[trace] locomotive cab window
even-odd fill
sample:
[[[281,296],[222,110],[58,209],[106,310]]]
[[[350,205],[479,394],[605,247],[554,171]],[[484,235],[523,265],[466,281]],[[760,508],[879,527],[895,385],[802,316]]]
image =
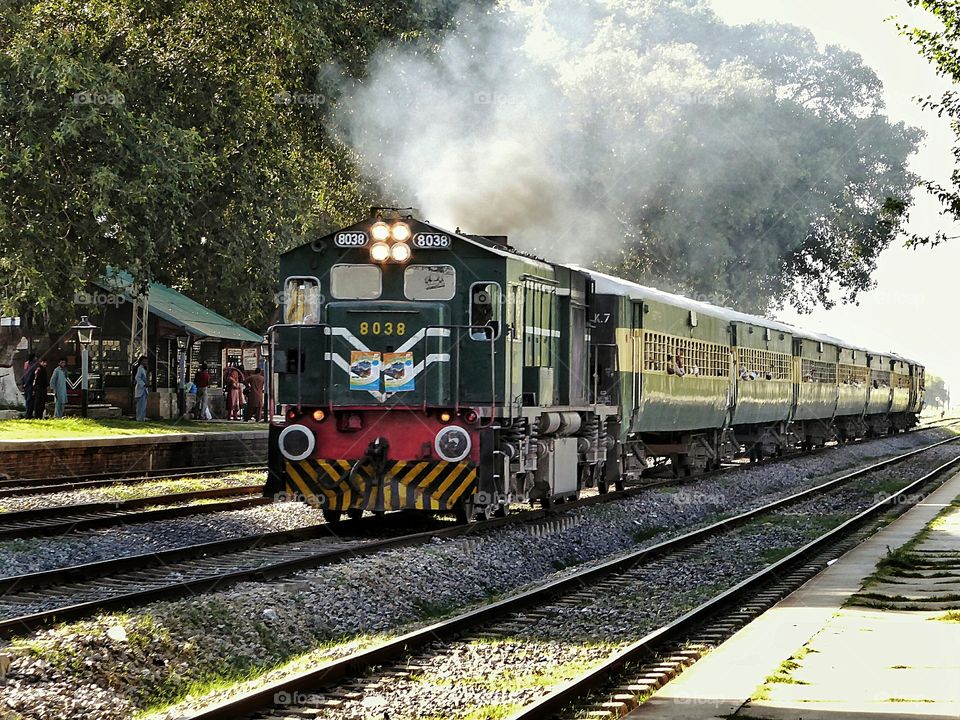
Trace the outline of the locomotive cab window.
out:
[[[433,301],[447,301],[452,299],[456,292],[456,276],[455,269],[449,265],[409,265],[404,272],[404,295],[408,300]]]
[[[291,277],[285,282],[284,303],[284,323],[289,324],[315,325],[320,323],[320,283],[315,277]]]
[[[471,285],[470,302],[470,316],[469,325],[474,326],[470,333],[471,338],[475,340],[488,340],[497,338],[500,332],[501,322],[501,293],[500,286],[496,283],[479,282]]]
[[[330,293],[334,299],[363,300],[377,299],[381,296],[382,288],[382,274],[379,266],[366,264],[341,264],[332,266],[330,276]]]

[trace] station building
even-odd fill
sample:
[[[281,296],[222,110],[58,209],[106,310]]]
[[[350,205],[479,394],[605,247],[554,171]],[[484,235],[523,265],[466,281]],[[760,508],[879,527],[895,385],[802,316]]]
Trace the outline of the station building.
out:
[[[147,415],[155,420],[178,416],[178,389],[181,377],[191,381],[201,362],[207,363],[213,388],[222,388],[224,369],[237,364],[249,371],[261,365],[263,336],[228,319],[177,291],[159,283],[150,283],[146,296],[147,316],[146,331],[151,387]],[[76,320],[86,315],[97,328],[89,352],[89,374],[90,402],[97,414],[130,414],[132,371],[130,360],[132,330],[138,311],[133,279],[127,272],[111,271],[105,279],[90,283],[74,297]],[[13,358],[13,368],[18,381],[29,352],[48,358],[50,372],[61,357],[66,358],[69,379],[68,404],[79,403],[80,387],[81,349],[75,333],[68,327],[48,335],[30,335],[28,330]],[[224,416],[224,400],[222,392],[210,392],[210,405],[215,417]],[[193,400],[188,394],[183,400],[189,409]]]

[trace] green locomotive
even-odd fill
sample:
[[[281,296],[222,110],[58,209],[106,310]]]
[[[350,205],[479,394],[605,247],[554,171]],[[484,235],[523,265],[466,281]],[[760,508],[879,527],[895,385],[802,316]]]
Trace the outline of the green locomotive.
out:
[[[914,425],[922,402],[923,366],[898,356],[871,352],[776,322],[676,296],[583,268],[550,262],[518,251],[500,237],[451,232],[393,209],[375,209],[369,218],[282,255],[283,322],[270,329],[274,397],[284,412],[271,423],[268,495],[293,495],[322,508],[327,519],[400,509],[456,513],[463,521],[507,512],[511,503],[538,500],[545,504],[575,496],[581,488],[620,486],[624,479],[667,464],[673,473],[717,466],[723,458],[748,452],[755,458],[793,446],[900,430]]]

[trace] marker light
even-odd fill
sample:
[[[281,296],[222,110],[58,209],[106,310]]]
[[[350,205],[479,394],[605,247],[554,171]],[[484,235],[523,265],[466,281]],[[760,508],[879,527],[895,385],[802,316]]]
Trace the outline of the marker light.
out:
[[[399,263],[403,263],[409,260],[411,256],[411,251],[408,245],[399,241],[391,247],[390,253],[393,260]]]
[[[375,241],[384,241],[388,239],[391,233],[389,225],[382,221],[377,221],[371,228],[371,234]]]
[[[440,420],[445,423],[450,422],[451,418],[451,413],[447,411],[442,411],[439,416]]]
[[[405,223],[399,222],[392,225],[391,234],[394,240],[398,242],[405,242],[411,237],[411,228]]]
[[[391,253],[390,246],[384,242],[376,242],[370,246],[370,258],[375,262],[384,262],[389,258]]]
[[[325,416],[325,412],[321,409],[318,409],[313,412],[312,416],[315,421],[320,422],[324,420]]]

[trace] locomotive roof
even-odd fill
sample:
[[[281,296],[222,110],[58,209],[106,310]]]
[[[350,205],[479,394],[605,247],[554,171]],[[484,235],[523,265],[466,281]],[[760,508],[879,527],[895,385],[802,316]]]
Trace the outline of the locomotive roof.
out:
[[[890,352],[877,352],[861,346],[855,345],[834,336],[810,331],[779,321],[692,299],[646,286],[584,267],[573,265],[572,267],[594,279],[596,293],[625,295],[638,300],[652,300],[714,316],[732,322],[749,323],[788,333],[796,337],[837,345],[847,349],[859,350],[873,354],[881,355],[914,364],[920,364]]]

